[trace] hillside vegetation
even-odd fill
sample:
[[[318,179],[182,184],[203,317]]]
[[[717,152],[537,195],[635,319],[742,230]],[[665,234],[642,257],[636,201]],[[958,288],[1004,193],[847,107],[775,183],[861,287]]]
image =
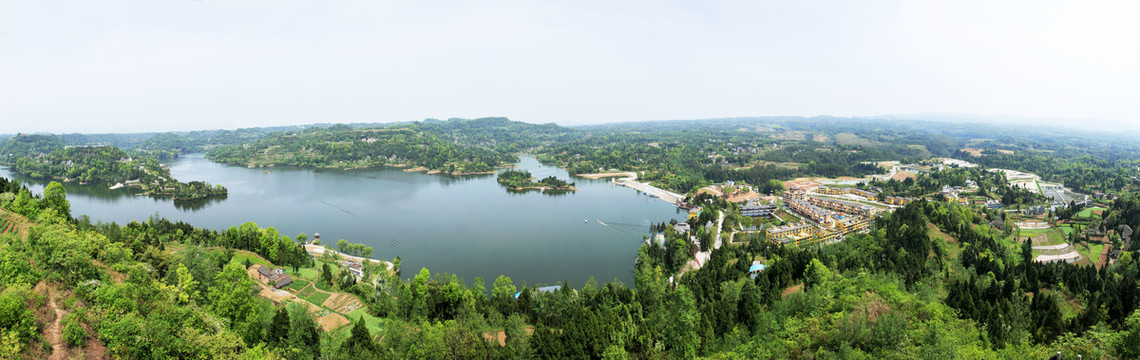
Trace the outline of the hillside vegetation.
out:
[[[64,147],[45,155],[18,157],[10,169],[33,178],[50,179],[59,179],[64,181],[93,182],[126,184],[141,187],[147,195],[172,197],[177,200],[194,200],[215,197],[225,197],[228,193],[226,188],[220,185],[211,185],[198,181],[184,183],[174,179],[169,170],[154,158],[132,158],[122,150],[109,146]]]
[[[325,129],[310,129],[300,132],[272,133],[252,143],[218,147],[207,152],[207,158],[220,162],[254,167],[285,165],[307,167],[346,168],[361,168],[385,166],[398,166],[421,167],[432,170],[455,174],[484,173],[492,171],[497,167],[513,163],[517,158],[508,152],[496,149],[493,143],[483,144],[480,132],[464,130],[464,141],[460,141],[452,135],[448,135],[449,128],[431,124],[418,123],[384,128],[352,129],[346,126],[335,126]],[[492,133],[497,130],[492,124],[480,128]]]

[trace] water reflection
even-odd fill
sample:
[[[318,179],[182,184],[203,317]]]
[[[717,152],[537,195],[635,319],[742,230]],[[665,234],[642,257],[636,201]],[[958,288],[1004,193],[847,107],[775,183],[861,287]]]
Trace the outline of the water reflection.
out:
[[[204,199],[188,200],[173,200],[174,207],[180,210],[185,211],[196,212],[206,208],[213,204],[222,202],[228,198],[228,195],[224,195],[220,196],[217,196]]]
[[[511,195],[515,195],[524,196],[535,193],[540,193],[547,196],[554,197],[563,197],[574,194],[574,191],[565,190],[543,189],[523,189],[519,190],[507,188],[508,187],[503,186],[504,190]]]
[[[473,181],[496,176],[495,174],[483,174],[461,175],[453,175],[441,174],[436,176],[438,179],[438,183],[445,186],[457,185]]]

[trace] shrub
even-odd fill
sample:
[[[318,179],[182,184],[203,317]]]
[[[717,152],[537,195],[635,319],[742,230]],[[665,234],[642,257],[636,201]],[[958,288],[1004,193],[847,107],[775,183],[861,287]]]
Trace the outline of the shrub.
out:
[[[67,344],[72,347],[78,347],[84,345],[88,336],[86,331],[79,320],[80,316],[75,316],[75,314],[71,314],[64,319],[63,324],[63,337]]]

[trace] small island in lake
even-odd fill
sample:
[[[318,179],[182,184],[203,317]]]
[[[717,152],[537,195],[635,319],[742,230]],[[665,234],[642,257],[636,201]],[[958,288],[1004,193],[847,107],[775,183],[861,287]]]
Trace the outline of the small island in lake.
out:
[[[529,171],[521,170],[506,170],[498,174],[497,182],[511,190],[547,190],[570,191],[577,191],[575,184],[551,176],[534,182],[533,178]]]

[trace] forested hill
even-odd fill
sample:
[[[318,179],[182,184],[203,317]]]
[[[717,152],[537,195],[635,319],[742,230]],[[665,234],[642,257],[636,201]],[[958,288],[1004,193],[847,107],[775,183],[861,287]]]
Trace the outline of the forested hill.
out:
[[[489,172],[497,167],[517,162],[515,154],[572,131],[552,124],[538,125],[510,121],[501,117],[472,120],[456,119],[445,121],[432,120],[388,127],[355,129],[341,125],[318,129],[312,128],[297,132],[272,133],[259,140],[247,144],[217,147],[207,152],[207,158],[215,161],[246,166],[263,166],[286,165],[307,167],[358,168],[385,166],[409,166],[456,174]]]
[[[203,152],[218,146],[243,144],[255,141],[269,134],[303,131],[307,129],[316,129],[332,127],[333,124],[321,123],[317,124],[267,127],[244,128],[233,130],[202,130],[186,132],[172,132],[156,134],[148,138],[137,146],[137,151],[160,158],[174,158],[183,154]],[[346,126],[352,128],[376,127],[382,125],[377,123],[355,123],[340,126]]]
[[[65,144],[62,138],[55,135],[25,134],[21,134],[12,137],[4,141],[3,146],[0,146],[0,162],[12,164],[16,159],[23,157],[35,156],[48,153],[63,148]]]
[[[152,132],[130,133],[83,134],[76,133],[66,134],[28,134],[4,135],[0,140],[0,162],[6,162],[6,158],[44,154],[68,146],[112,146],[125,151],[134,157],[147,156],[163,159],[175,158],[183,154],[201,152],[216,146],[239,144],[253,141],[273,132],[299,131],[311,128],[328,128],[334,124],[318,123],[316,124],[245,128],[230,130],[200,130],[184,132],[170,132],[156,133]],[[383,125],[379,123],[354,123],[345,125],[353,128],[374,127]]]
[[[125,151],[109,146],[74,146],[59,149],[43,155],[17,157],[11,167],[13,171],[35,178],[59,179],[64,181],[120,183],[141,187],[147,194],[172,197],[177,200],[194,200],[228,195],[226,188],[197,181],[183,183],[174,178],[168,169],[154,158],[132,158]]]
[[[556,142],[568,140],[580,136],[583,132],[551,123],[545,124],[536,124],[514,121],[504,118],[459,119],[454,118],[446,121],[431,119],[420,122],[413,123],[411,127],[440,137],[459,144],[484,147],[490,148],[505,153],[515,153],[531,151],[536,148]]]

